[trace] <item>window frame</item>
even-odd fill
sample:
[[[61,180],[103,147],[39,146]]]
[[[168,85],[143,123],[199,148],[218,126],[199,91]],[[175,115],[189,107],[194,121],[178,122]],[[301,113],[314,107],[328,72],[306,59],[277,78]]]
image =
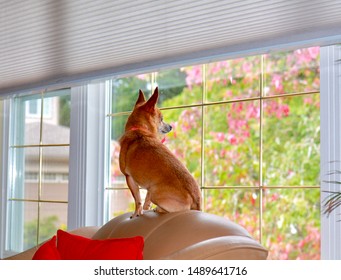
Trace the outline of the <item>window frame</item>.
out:
[[[3,164],[9,162],[9,151],[8,151],[10,135],[9,134],[10,130],[9,126],[10,122],[10,109],[14,100],[9,99],[5,99],[7,100],[0,101],[0,105],[2,114],[0,114],[0,128],[2,132],[3,137],[0,141],[1,145],[0,150],[2,164],[0,170],[0,183],[1,181],[0,189],[1,193],[0,206],[1,213],[0,214],[0,259],[10,256],[14,253],[6,250],[5,251],[6,245],[7,217],[7,213],[8,183],[8,172],[9,168],[7,164]]]
[[[104,147],[108,147],[106,134],[110,132],[110,127],[107,121],[106,115],[109,111],[108,107],[110,102],[107,94],[110,90],[110,83],[107,79],[94,86],[82,85],[71,89],[71,103],[70,166],[70,174],[69,183],[73,191],[69,193],[68,224],[69,229],[85,226],[96,225],[101,226],[106,218],[103,207],[107,198],[101,197],[101,193],[104,189],[97,186],[105,186],[109,183],[102,178],[109,178],[108,174],[109,170],[108,151]],[[341,161],[339,146],[341,142],[341,127],[340,123],[341,115],[341,103],[338,98],[341,94],[341,87],[340,66],[335,65],[335,60],[341,58],[340,46],[326,46],[321,48],[321,83],[320,94],[321,106],[320,110],[321,122],[321,161],[320,165],[321,179],[321,199],[320,204],[322,210],[324,197],[323,190],[327,189],[331,190],[336,187],[323,181],[328,170],[326,163],[335,160],[334,155],[338,156]],[[0,205],[1,212],[0,217],[0,259],[14,254],[5,250],[7,218],[7,191],[9,166],[5,163],[9,162],[9,154],[8,149],[10,136],[9,131],[10,115],[13,99],[0,101],[0,113],[0,120],[3,134],[0,148],[2,165],[0,169],[1,194]],[[341,243],[340,245],[341,225],[338,221],[341,208],[328,218],[321,212],[321,259],[341,259]],[[90,155],[97,152],[96,160],[104,164],[96,165],[94,171],[90,172],[95,165],[89,161]],[[96,110],[92,111],[95,99],[99,106]],[[95,188],[91,189],[91,182],[96,182]],[[92,117],[96,119],[91,122],[86,122]],[[94,133],[92,129],[97,129],[98,134]],[[329,126],[332,121],[335,125],[333,127]],[[98,95],[92,93],[99,90]]]
[[[70,151],[69,171],[69,184],[73,187],[69,189],[68,229],[70,230],[81,227],[88,226],[101,226],[106,220],[104,209],[104,189],[107,185],[109,166],[107,156],[108,143],[109,123],[106,117],[109,109],[109,101],[111,82],[107,80],[103,80],[85,85],[78,86],[71,89]]]
[[[336,208],[329,216],[323,214],[323,206],[329,191],[340,191],[340,185],[334,183],[329,181],[341,181],[340,174],[329,174],[335,171],[341,170],[341,113],[341,45],[334,45],[332,46],[321,47],[320,54],[320,71],[321,75],[320,82],[320,111],[321,137],[320,155],[321,207],[321,259],[330,260],[341,260],[341,225],[340,221],[341,207]]]
[[[238,104],[243,102],[258,101],[260,111],[259,126],[259,130],[263,130],[262,122],[267,118],[261,115],[266,111],[263,108],[265,102],[276,99],[294,98],[302,96],[307,96],[320,95],[319,88],[298,92],[284,92],[280,94],[276,94],[270,95],[266,94],[266,87],[264,87],[264,80],[266,75],[264,63],[265,59],[263,54],[259,54],[259,58],[261,71],[259,72],[260,86],[259,95],[250,97],[234,98],[226,100],[208,100],[207,95],[208,89],[206,85],[207,70],[210,62],[193,65],[188,66],[202,69],[199,72],[202,79],[199,83],[201,89],[201,95],[198,99],[198,103],[191,103],[171,105],[165,107],[159,106],[160,110],[164,111],[176,109],[197,108],[201,111],[202,120],[198,122],[203,126],[201,134],[201,139],[205,139],[205,133],[204,124],[208,118],[204,113],[206,109],[210,107],[231,104]],[[259,185],[249,185],[245,186],[231,185],[208,185],[205,181],[206,174],[203,171],[206,167],[202,164],[201,174],[198,179],[198,183],[203,193],[203,209],[205,209],[205,201],[207,197],[205,193],[212,190],[227,191],[251,191],[257,193],[258,199],[257,213],[259,217],[258,227],[259,233],[254,235],[254,238],[264,244],[266,241],[266,235],[262,233],[267,230],[264,224],[263,214],[267,212],[262,205],[266,198],[265,192],[268,190],[275,191],[298,189],[302,191],[313,190],[316,194],[320,194],[320,187],[319,183],[304,185],[295,185],[291,186],[278,184],[279,185],[268,185],[263,182],[263,170],[259,167]],[[157,84],[157,76],[161,72],[146,72],[140,76],[149,76],[142,79],[148,84]],[[113,118],[129,115],[130,111],[125,108],[117,111],[114,108],[109,116]],[[111,186],[109,190],[118,192],[129,191],[125,183],[125,186]],[[204,162],[206,145],[204,144],[205,140],[201,140],[201,161]],[[259,137],[259,153],[263,154],[261,146],[263,147],[264,137]],[[139,77],[139,75],[126,75],[120,78],[126,79]],[[146,94],[153,92],[153,88],[147,88]],[[258,159],[261,166],[265,161]],[[116,82],[120,85],[120,79]],[[319,211],[315,211],[317,216]],[[318,108],[316,113],[319,114]],[[249,57],[241,57],[243,59]],[[318,60],[314,60],[316,61],[318,66]]]

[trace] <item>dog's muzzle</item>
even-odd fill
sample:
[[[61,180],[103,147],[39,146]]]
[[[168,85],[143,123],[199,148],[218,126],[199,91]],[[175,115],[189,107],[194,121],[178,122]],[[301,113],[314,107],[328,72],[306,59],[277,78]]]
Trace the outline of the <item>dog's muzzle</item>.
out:
[[[172,130],[172,126],[168,124],[165,124],[161,127],[160,132],[164,134],[168,133]]]

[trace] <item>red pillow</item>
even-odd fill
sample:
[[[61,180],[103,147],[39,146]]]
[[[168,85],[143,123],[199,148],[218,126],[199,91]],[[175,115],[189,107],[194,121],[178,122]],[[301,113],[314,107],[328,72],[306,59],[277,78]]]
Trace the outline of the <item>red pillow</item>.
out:
[[[53,236],[50,240],[46,242],[42,245],[39,248],[35,253],[32,259],[33,260],[60,260],[61,258],[56,246],[56,236]]]
[[[140,236],[129,238],[120,238],[101,240],[95,240],[71,234],[59,229],[57,232],[57,247],[62,260],[139,260],[143,259],[144,238]]]

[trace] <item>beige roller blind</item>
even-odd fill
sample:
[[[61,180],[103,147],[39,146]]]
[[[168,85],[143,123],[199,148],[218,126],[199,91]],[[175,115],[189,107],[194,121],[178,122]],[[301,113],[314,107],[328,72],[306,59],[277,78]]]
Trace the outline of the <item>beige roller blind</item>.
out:
[[[247,52],[259,52],[276,48],[315,44],[324,45],[341,41],[341,1],[304,1],[277,0],[269,1],[248,1],[158,0],[125,1],[119,0],[82,1],[78,0],[0,0],[0,94],[5,95],[55,84],[70,83],[108,75],[115,75],[133,71],[139,71],[196,62],[209,58],[214,59],[224,56],[237,56]]]

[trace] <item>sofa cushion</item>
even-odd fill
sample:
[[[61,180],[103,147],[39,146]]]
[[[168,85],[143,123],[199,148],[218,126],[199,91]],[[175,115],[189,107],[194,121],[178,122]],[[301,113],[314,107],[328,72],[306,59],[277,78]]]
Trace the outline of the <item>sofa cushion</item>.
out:
[[[60,260],[61,258],[59,251],[57,250],[56,241],[56,236],[53,236],[50,240],[46,242],[42,245],[39,248],[35,253],[32,258],[34,260]]]
[[[131,219],[132,213],[126,213],[114,218],[99,229],[92,238],[99,240],[104,240],[108,238],[119,238],[139,235],[144,237],[144,260],[172,259],[255,259],[266,259],[268,252],[263,246],[250,235],[246,229],[226,218],[200,211],[192,210],[162,214],[152,211],[145,211],[142,216]]]
[[[62,260],[139,260],[143,259],[143,254],[144,240],[142,236],[138,236],[127,238],[114,238],[103,240],[94,240],[84,237],[68,233],[62,230],[57,230],[57,247]]]

